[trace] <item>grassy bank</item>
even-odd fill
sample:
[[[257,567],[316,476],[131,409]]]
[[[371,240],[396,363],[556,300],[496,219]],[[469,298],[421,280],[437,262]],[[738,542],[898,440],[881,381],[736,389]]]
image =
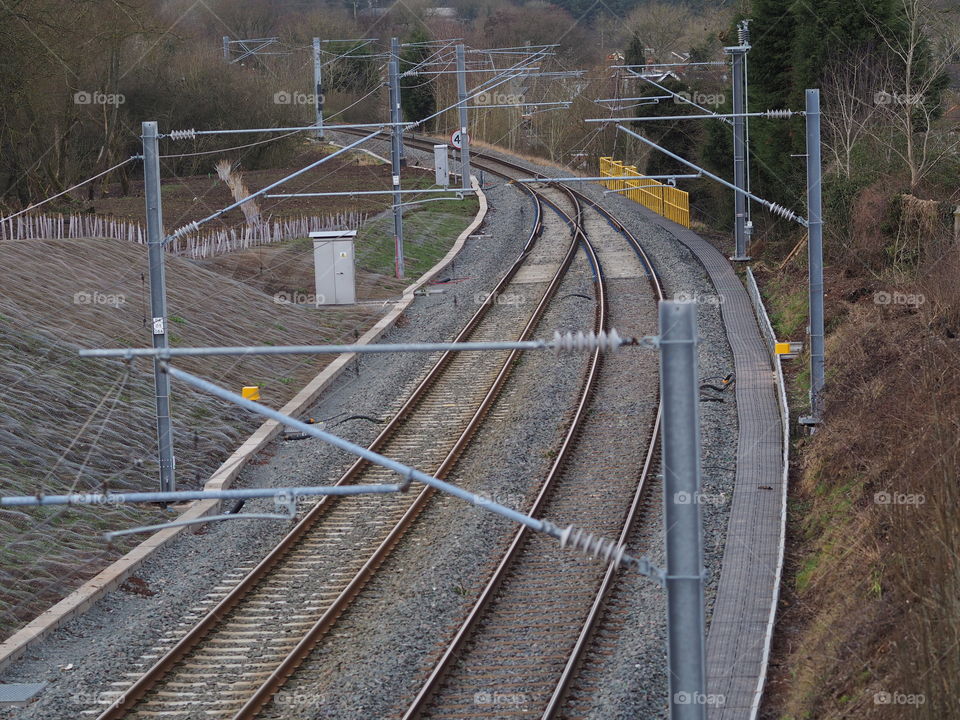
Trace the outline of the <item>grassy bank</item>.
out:
[[[112,240],[87,239],[67,241],[19,241],[0,244],[0,363],[0,433],[3,494],[154,490],[157,483],[152,368],[145,360],[131,365],[78,358],[79,347],[128,347],[149,345],[146,255],[143,246]],[[313,294],[312,241],[301,239],[197,262],[167,257],[170,339],[173,346],[316,344],[350,342],[379,318],[379,306],[317,307],[277,302],[277,295]],[[143,538],[132,538],[107,547],[99,536],[107,530],[161,522],[170,516],[152,508],[111,507],[0,511],[0,637],[8,636]],[[432,203],[409,210],[407,226],[407,280],[393,279],[393,229],[381,217],[362,230],[357,242],[358,298],[388,298],[443,257],[476,213],[476,199],[458,203]],[[198,487],[260,422],[236,408],[175,384],[172,401],[178,484],[183,489]],[[264,403],[279,408],[326,365],[330,357],[271,356],[234,359],[188,359],[177,365],[231,389],[260,384]]]
[[[945,232],[923,237],[923,252],[912,268],[888,262],[869,269],[859,257],[836,255],[827,270],[827,407],[823,426],[814,436],[796,435],[791,480],[787,560],[764,718],[781,720],[860,718],[960,718],[960,696],[955,685],[960,673],[960,534],[958,528],[960,486],[960,344],[960,299],[955,278],[960,267],[960,254]],[[783,340],[804,338],[806,276],[802,265],[760,275],[778,334]],[[799,412],[805,410],[808,381],[805,357],[790,368],[791,395]],[[879,225],[873,236],[878,245],[885,238]]]

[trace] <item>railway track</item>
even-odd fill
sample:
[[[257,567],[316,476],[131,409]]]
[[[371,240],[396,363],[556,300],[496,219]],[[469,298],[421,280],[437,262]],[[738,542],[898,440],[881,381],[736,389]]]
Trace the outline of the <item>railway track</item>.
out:
[[[656,616],[649,615],[650,609],[637,610],[637,599],[649,579],[607,572],[602,590],[596,595],[598,599],[582,627],[577,650],[570,656],[576,660],[568,665],[548,708],[547,717],[580,718],[594,716],[604,712],[603,705],[617,706],[618,697],[610,697],[600,704],[598,698],[609,694],[611,679],[618,674],[617,664],[625,660],[620,654],[620,640],[629,623],[642,623],[648,627],[656,627]],[[648,488],[636,507],[631,509],[634,519],[632,527],[623,537],[630,548],[642,548],[658,544],[660,529],[660,513],[659,496],[662,491],[662,479],[655,474],[647,478]],[[654,602],[656,611],[665,623],[665,597]],[[621,698],[629,693],[628,688],[616,688]],[[658,450],[653,459],[654,468],[660,463]],[[632,656],[629,661],[636,662],[638,658]],[[666,684],[665,667],[662,682]],[[611,709],[610,717],[617,713]]]
[[[157,648],[151,666],[130,684],[120,683],[114,703],[98,716],[102,720],[117,718],[255,717],[323,638],[397,544],[401,542],[434,491],[426,488],[410,495],[327,497],[316,502],[273,550],[181,635],[173,635]],[[443,353],[370,448],[431,471],[438,477],[446,477],[482,422],[506,382],[518,353]],[[584,239],[579,198],[563,189],[529,190],[536,211],[532,230],[520,256],[455,340],[459,341],[531,337]],[[337,484],[393,481],[385,469],[357,460]],[[520,272],[528,273],[522,288],[525,296],[538,295],[532,315],[524,316],[517,306],[495,302],[498,296],[512,292]],[[596,330],[606,321],[598,311]],[[569,234],[569,243],[556,241]]]
[[[519,530],[469,614],[430,670],[428,679],[401,716],[406,720],[422,717],[445,718],[560,716],[566,700],[578,683],[580,667],[588,653],[617,584],[618,571],[560,550],[552,541],[523,529]],[[659,413],[658,390],[654,381],[648,410],[650,430],[639,457],[629,449],[637,429],[645,423],[604,412],[619,388],[638,378],[632,356],[593,357],[589,382],[563,446],[529,512],[609,537],[617,536],[624,545],[641,514],[649,513],[654,503],[651,476],[658,464]],[[602,323],[610,320],[633,336],[655,332],[655,310],[639,323],[642,307],[653,308],[662,295],[661,285],[637,239],[608,213],[582,195],[575,193],[593,216],[580,226],[594,241],[584,244],[599,281],[605,267],[617,279],[598,282]],[[478,157],[528,173],[527,168],[481,153]],[[647,298],[634,281],[645,275],[649,281]],[[589,695],[589,685],[597,679],[587,678],[579,695]],[[631,456],[638,460],[635,474],[629,471]]]
[[[430,670],[428,679],[403,713],[402,718],[557,717],[578,679],[578,673],[617,582],[618,571],[562,551],[552,541],[520,528],[467,618]],[[564,445],[529,512],[626,542],[639,515],[654,502],[648,479],[658,464],[659,403],[651,398],[650,430],[636,473],[623,472],[629,465],[630,427],[639,425],[603,412],[605,406],[622,385],[638,378],[631,358],[619,356],[594,359],[589,390],[583,398]],[[599,277],[603,267],[616,268],[617,280],[607,279],[601,302],[604,324],[610,319],[633,336],[655,331],[655,316],[649,314],[645,328],[630,315],[662,298],[661,286],[637,239],[601,208],[581,195],[579,200],[597,217],[581,225],[594,239],[587,249]],[[630,279],[645,276],[649,279],[649,296],[644,298]],[[496,157],[496,162],[518,170],[530,171]],[[648,377],[656,377],[656,365],[652,363]],[[632,259],[624,254],[624,246],[633,253]],[[605,222],[611,232],[603,233]]]

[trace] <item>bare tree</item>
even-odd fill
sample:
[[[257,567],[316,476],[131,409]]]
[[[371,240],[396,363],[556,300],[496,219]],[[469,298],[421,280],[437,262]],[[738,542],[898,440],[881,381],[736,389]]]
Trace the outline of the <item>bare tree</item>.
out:
[[[689,9],[683,6],[661,2],[651,2],[636,8],[628,17],[625,24],[631,36],[635,37],[651,50],[656,60],[660,62],[678,62],[679,58],[670,54],[688,51],[695,44],[694,35],[697,24],[693,22],[694,17]]]
[[[830,63],[825,67],[823,84],[824,104],[822,117],[826,130],[825,145],[841,175],[849,179],[851,175],[853,150],[876,121],[880,106],[875,102],[880,72],[880,60],[873,54],[850,53]]]
[[[891,151],[902,159],[909,169],[911,191],[915,190],[927,173],[945,157],[960,147],[960,141],[936,130],[934,122],[943,109],[940,98],[946,66],[960,49],[960,29],[955,15],[951,16],[947,11],[935,11],[923,0],[899,0],[903,26],[902,32],[894,32],[874,18],[874,24],[892,59],[883,69],[884,85],[875,92],[875,103],[892,132],[878,134],[878,139],[886,143]]]

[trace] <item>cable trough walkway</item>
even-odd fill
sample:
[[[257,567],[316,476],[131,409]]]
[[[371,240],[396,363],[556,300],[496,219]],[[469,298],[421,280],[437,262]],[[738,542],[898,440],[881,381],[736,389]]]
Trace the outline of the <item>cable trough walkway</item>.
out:
[[[721,574],[707,639],[708,695],[719,699],[708,707],[709,720],[738,720],[755,717],[766,673],[770,637],[782,565],[784,503],[786,488],[784,472],[784,436],[785,416],[781,414],[777,378],[749,296],[727,259],[712,244],[685,228],[648,211],[651,221],[675,235],[701,261],[722,300],[722,316],[735,363],[739,434],[736,477]]]

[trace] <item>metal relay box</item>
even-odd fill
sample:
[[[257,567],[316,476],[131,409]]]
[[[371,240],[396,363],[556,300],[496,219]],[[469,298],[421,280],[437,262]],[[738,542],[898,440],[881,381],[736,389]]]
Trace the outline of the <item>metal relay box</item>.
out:
[[[315,305],[352,304],[356,303],[354,241],[356,230],[313,231],[309,234],[313,242],[315,274]]]

